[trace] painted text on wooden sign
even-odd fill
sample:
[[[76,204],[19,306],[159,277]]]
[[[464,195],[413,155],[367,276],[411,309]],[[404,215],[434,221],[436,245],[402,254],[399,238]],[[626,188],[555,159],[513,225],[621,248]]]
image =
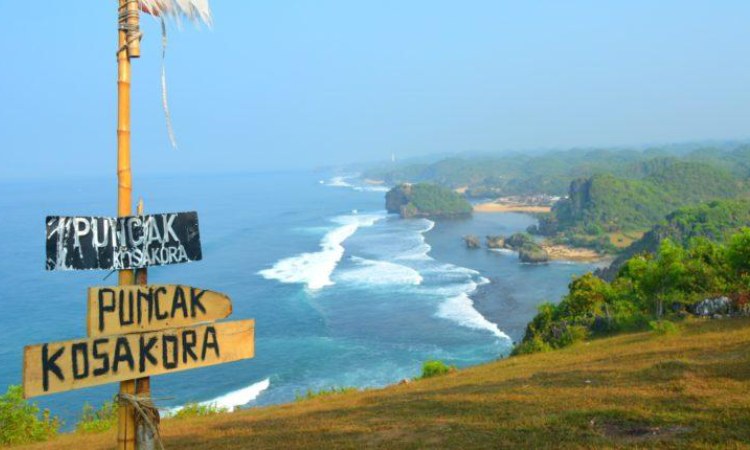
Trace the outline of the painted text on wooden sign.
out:
[[[84,270],[91,269],[120,270],[196,261],[202,258],[197,212],[183,212],[114,218],[100,217],[80,217],[48,216],[46,223],[46,270]]]
[[[26,398],[119,381],[174,372],[252,358],[254,354],[254,320],[242,320],[229,322],[172,329],[153,332],[101,337],[28,346],[24,350],[23,390]]]
[[[192,325],[203,322],[211,322],[228,317],[232,311],[231,300],[225,295],[212,291],[181,285],[134,285],[130,286],[95,287],[88,289],[88,300],[87,328],[89,337],[137,332],[153,331],[168,328]]]

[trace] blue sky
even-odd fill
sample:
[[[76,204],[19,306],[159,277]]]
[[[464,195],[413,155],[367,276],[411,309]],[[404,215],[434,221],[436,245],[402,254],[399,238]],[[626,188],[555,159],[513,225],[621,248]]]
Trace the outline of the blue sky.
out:
[[[449,152],[616,145],[750,137],[750,1],[416,1],[213,1],[214,29],[170,26],[167,68],[171,111],[180,149],[169,148],[160,101],[160,39],[158,22],[143,16],[143,57],[134,63],[133,168],[139,173],[296,169],[356,161]],[[0,34],[0,146],[3,156],[0,178],[46,177],[61,174],[113,174],[115,161],[116,1],[38,2],[0,0],[5,19]]]

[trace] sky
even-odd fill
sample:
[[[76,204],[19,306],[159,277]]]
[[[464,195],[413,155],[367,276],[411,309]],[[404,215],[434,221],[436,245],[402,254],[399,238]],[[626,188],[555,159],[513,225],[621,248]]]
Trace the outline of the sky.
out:
[[[325,0],[243,1],[212,0],[214,28],[169,24],[166,62],[170,108],[179,149],[169,148],[160,91],[160,31],[158,21],[143,15],[142,58],[133,62],[133,170],[140,174],[258,171],[313,168],[317,166],[410,157],[432,153],[481,152],[586,146],[617,146],[750,137],[750,1],[727,1],[454,1],[429,0],[331,1]],[[5,21],[0,29],[0,145],[0,179],[114,174],[116,157],[116,1],[44,2],[0,0]]]

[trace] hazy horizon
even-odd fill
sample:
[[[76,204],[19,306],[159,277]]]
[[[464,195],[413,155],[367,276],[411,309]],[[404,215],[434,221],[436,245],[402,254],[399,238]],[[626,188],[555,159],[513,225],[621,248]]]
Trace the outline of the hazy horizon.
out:
[[[618,4],[590,2],[518,4],[484,1],[460,5],[446,1],[364,4],[329,1],[262,4],[214,2],[214,29],[198,29],[188,24],[169,26],[166,63],[170,105],[179,148],[170,149],[160,102],[160,34],[158,22],[143,16],[143,57],[133,62],[133,170],[138,174],[258,172],[387,161],[393,152],[401,159],[431,155],[601,147],[616,148],[716,140],[745,140],[750,137],[750,92],[748,84],[750,29],[744,26],[750,4],[733,0],[718,5],[701,2],[622,2]],[[48,4],[12,2],[5,5],[9,20],[0,47],[9,62],[0,73],[1,116],[0,140],[6,160],[0,171],[0,179],[44,178],[60,175],[114,174],[116,93],[116,5],[104,1],[87,4]]]

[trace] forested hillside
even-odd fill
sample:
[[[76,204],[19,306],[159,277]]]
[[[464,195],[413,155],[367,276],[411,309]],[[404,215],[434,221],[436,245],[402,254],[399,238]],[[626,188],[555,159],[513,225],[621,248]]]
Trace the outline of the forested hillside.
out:
[[[528,324],[523,341],[513,352],[518,353],[530,353],[563,347],[592,336],[600,336],[616,332],[641,330],[650,328],[669,333],[674,323],[687,319],[687,311],[703,316],[746,315],[750,312],[750,229],[744,228],[722,244],[702,237],[693,237],[686,245],[664,238],[655,254],[636,255],[627,260],[611,282],[605,281],[589,273],[574,279],[569,286],[569,291],[559,304],[546,303],[541,305],[537,316]]]
[[[619,178],[609,174],[596,175],[592,177],[573,181],[570,186],[567,198],[557,203],[553,209],[547,233],[573,229],[593,235],[603,232],[642,229],[660,221],[666,214],[682,206],[710,200],[736,197],[742,188],[741,183],[733,178],[729,172],[706,164],[668,159],[655,159],[638,165],[634,168],[643,174],[642,178]]]
[[[466,187],[468,197],[488,197],[537,194],[566,195],[572,181],[600,174],[610,174],[622,179],[640,179],[656,171],[649,165],[658,165],[669,159],[698,163],[720,169],[737,179],[743,180],[750,176],[750,145],[745,143],[727,143],[707,146],[695,145],[653,147],[642,151],[627,149],[577,149],[530,154],[520,153],[507,153],[495,156],[484,155],[446,158],[430,163],[390,163],[368,168],[363,174],[365,178],[382,180],[391,185],[407,182],[427,181],[453,188]]]
[[[366,178],[383,180],[392,184],[408,181],[427,181],[449,188],[462,188],[468,198],[492,198],[500,196],[548,194],[564,197],[553,208],[550,214],[541,216],[538,225],[528,231],[549,237],[558,243],[592,248],[604,252],[618,252],[664,219],[666,215],[680,208],[716,200],[748,198],[750,173],[750,144],[734,144],[709,146],[662,146],[640,151],[632,150],[578,149],[529,155],[517,153],[498,156],[481,156],[469,158],[447,158],[433,163],[393,164],[370,169],[363,174]]]
[[[612,280],[628,259],[639,254],[655,254],[663,241],[668,239],[684,247],[688,246],[691,240],[695,238],[705,238],[720,243],[726,241],[729,236],[750,225],[750,200],[722,200],[681,208],[667,215],[665,219],[653,227],[640,239],[622,251],[608,268],[600,270],[596,274],[608,280]]]

